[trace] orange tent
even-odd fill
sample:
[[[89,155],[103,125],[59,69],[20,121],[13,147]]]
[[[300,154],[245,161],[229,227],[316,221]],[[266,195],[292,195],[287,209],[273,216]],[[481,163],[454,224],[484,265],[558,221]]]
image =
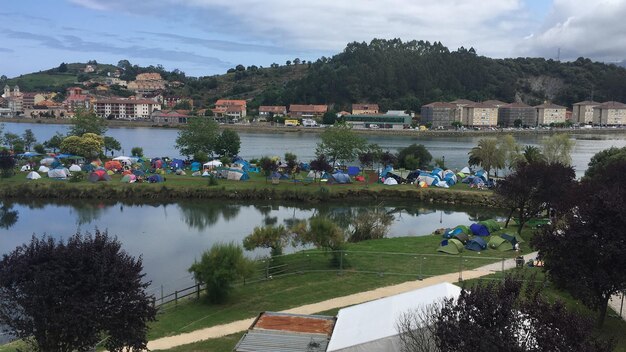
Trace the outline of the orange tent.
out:
[[[110,170],[121,170],[122,168],[122,166],[120,162],[118,161],[107,161],[105,164],[105,169]]]

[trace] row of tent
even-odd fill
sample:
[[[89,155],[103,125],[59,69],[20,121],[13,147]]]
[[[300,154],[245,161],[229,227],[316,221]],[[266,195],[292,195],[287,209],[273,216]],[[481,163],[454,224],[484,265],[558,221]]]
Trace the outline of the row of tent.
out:
[[[492,235],[488,242],[484,239],[493,233],[501,229],[500,225],[494,220],[486,220],[468,226],[460,225],[452,229],[447,229],[443,235],[444,239],[441,243],[437,251],[450,254],[458,254],[465,249],[479,252],[489,248],[494,250],[503,251],[513,250],[517,243],[523,243],[524,241],[518,234],[513,235],[509,234]]]
[[[470,177],[472,179],[477,178],[483,182],[487,182],[486,176],[483,170],[479,170],[474,176],[467,176],[472,172],[468,167],[464,167],[461,171],[456,173],[449,169],[436,168],[431,171],[416,170],[412,171],[400,170],[394,170],[392,166],[388,166],[379,175],[382,182],[387,185],[404,184],[417,184],[421,187],[435,187],[448,188],[456,184],[462,179],[464,183]],[[392,182],[387,180],[393,179]]]

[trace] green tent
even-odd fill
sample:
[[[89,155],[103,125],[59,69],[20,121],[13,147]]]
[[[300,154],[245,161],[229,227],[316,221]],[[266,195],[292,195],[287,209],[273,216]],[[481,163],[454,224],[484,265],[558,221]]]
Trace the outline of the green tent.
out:
[[[513,243],[499,236],[492,236],[488,244],[488,248],[500,251],[504,251],[513,250],[514,248]]]
[[[454,239],[448,239],[450,240],[446,240],[442,241],[440,246],[437,250],[437,251],[446,253],[451,254],[458,254],[462,251],[464,247],[460,240]]]
[[[469,235],[472,234],[472,233],[469,227],[464,225],[459,225],[454,228],[456,229],[461,229],[462,233]]]
[[[480,221],[479,224],[484,225],[488,229],[490,233],[492,233],[501,229],[501,227],[499,223],[497,221],[493,220],[487,220],[483,221]]]
[[[503,238],[513,243],[513,244],[517,242],[518,243],[523,243],[525,242],[523,238],[518,234],[516,233],[512,235],[512,234],[505,233],[500,235]]]

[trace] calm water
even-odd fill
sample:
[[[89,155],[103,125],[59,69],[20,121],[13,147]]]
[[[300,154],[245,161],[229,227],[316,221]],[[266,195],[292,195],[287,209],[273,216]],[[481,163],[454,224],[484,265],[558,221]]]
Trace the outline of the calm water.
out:
[[[247,159],[261,157],[267,155],[274,155],[282,157],[286,152],[291,152],[297,155],[300,160],[308,161],[314,158],[316,144],[319,142],[319,135],[314,133],[285,132],[281,133],[239,132],[241,139],[241,156]],[[369,136],[365,136],[370,143],[377,143],[384,149],[393,151],[413,143],[424,144],[434,158],[445,157],[446,165],[451,168],[461,168],[467,165],[467,154],[472,147],[476,146],[481,137],[474,136],[462,137],[426,137],[396,136]],[[141,146],[147,156],[162,156],[179,157],[178,152],[174,147],[178,131],[174,129],[164,129],[141,127],[131,128],[110,127],[106,135],[114,137],[121,143],[123,149],[122,154],[129,154],[132,147]],[[613,146],[620,147],[626,146],[626,133],[622,134],[608,134],[576,135],[572,137],[576,142],[572,155],[573,165],[579,177],[583,174],[591,157],[599,151]],[[50,138],[56,132],[67,133],[68,125],[27,124],[21,123],[5,123],[5,132],[13,132],[21,135],[25,129],[32,129],[38,141],[42,142]],[[516,137],[519,143],[525,145],[539,145],[546,135],[525,135]]]
[[[18,246],[29,241],[33,234],[40,236],[44,234],[58,238],[65,238],[80,230],[93,232],[94,228],[108,229],[109,234],[118,236],[125,250],[135,256],[142,255],[147,278],[152,281],[154,287],[166,286],[166,291],[186,287],[191,281],[186,270],[201,253],[215,243],[234,241],[238,243],[257,226],[269,224],[286,224],[295,219],[307,219],[315,215],[321,215],[345,225],[357,211],[374,207],[374,204],[354,206],[336,204],[313,206],[292,204],[282,205],[267,203],[248,204],[217,201],[189,202],[185,201],[174,204],[142,205],[109,204],[94,202],[87,202],[63,204],[57,203],[4,204],[5,208],[0,208],[0,254],[6,253]],[[381,206],[394,217],[389,236],[416,236],[430,234],[437,228],[448,227],[503,215],[497,210],[476,208],[468,210],[458,207],[440,207],[410,203],[386,203]],[[268,254],[261,250],[247,253],[251,257]]]

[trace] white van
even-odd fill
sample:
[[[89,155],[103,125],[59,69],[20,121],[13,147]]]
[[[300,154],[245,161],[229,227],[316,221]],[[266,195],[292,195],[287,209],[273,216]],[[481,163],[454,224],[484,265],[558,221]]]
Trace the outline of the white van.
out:
[[[302,121],[302,125],[305,127],[317,127],[318,125],[316,121],[312,119],[303,119]]]

